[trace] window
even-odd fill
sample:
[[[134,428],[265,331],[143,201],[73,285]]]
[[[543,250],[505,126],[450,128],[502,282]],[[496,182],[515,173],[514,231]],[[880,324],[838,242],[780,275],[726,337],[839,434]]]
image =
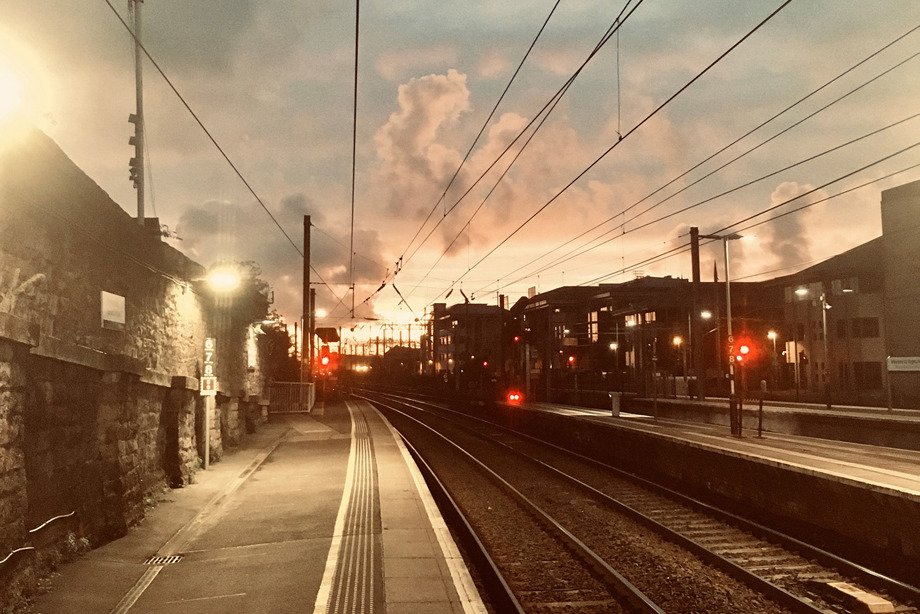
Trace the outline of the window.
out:
[[[836,325],[836,335],[838,339],[845,339],[847,336],[847,320],[837,320]]]
[[[853,365],[854,382],[856,386],[862,389],[882,389],[882,366],[880,362],[854,362]]]
[[[879,322],[878,318],[872,318],[867,317],[863,318],[855,318],[851,320],[851,335],[855,338],[876,338],[880,337]]]
[[[839,381],[844,387],[848,387],[849,383],[849,373],[848,364],[844,363],[838,363],[838,377]]]
[[[599,322],[598,312],[590,312],[588,316],[588,333],[589,341],[593,342],[597,342],[599,339]]]

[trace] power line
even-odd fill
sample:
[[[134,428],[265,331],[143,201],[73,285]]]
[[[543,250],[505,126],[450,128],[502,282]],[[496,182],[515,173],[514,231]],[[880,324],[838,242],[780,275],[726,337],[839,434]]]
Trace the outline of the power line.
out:
[[[467,227],[474,217],[483,207],[540,129],[584,68],[595,56],[641,4],[643,0],[639,1],[625,17],[623,15],[631,2],[628,2],[597,44],[579,67],[556,92],[534,117],[496,158],[493,162],[469,187],[444,215],[451,213],[472,191],[498,163],[530,129],[537,122],[536,126],[527,138],[512,160],[499,177],[487,195],[463,226]],[[428,272],[429,274],[447,253],[463,232],[461,229]],[[434,232],[444,218],[431,229],[425,238],[416,248],[409,258],[413,256]]]
[[[443,201],[478,142],[519,73],[534,47],[544,31],[561,0],[557,0],[534,39],[531,43],[505,87],[473,141],[460,164],[448,182],[438,200],[433,206],[402,254],[404,257],[437,208]]]
[[[137,38],[134,33],[109,0],[104,0],[115,15],[136,42],[167,84],[222,156],[255,199],[292,246],[303,259],[303,251],[294,242],[236,166],[201,120],[149,52]]]
[[[471,267],[467,272],[477,267],[500,248],[554,202],[593,168],[625,139],[635,132],[665,107],[689,88],[722,60],[750,37],[782,10],[790,4],[792,0],[786,0],[782,4],[740,39],[725,51],[705,68],[663,102],[619,139],[550,199],[501,241],[491,250]],[[467,273],[463,273],[460,277],[461,280]]]
[[[353,98],[353,123],[352,146],[351,191],[351,211],[349,259],[349,278],[352,294],[352,301],[351,314],[354,318],[355,305],[354,262],[354,228],[355,206],[356,160],[357,120],[358,86],[359,59],[360,7],[360,0],[356,0],[355,33],[354,89]]]
[[[863,171],[919,146],[917,143],[880,159],[868,165],[827,182],[820,186],[762,210],[755,214],[742,219],[713,232],[715,234],[724,232],[755,218],[790,204],[799,199],[816,193],[834,184],[849,178]],[[736,232],[742,232],[805,210],[838,197],[920,167],[920,162],[841,191],[835,194],[822,198],[785,212],[736,230]],[[686,252],[689,248],[689,242],[663,253],[653,256],[643,261],[579,284],[580,285],[591,285],[644,265],[655,263],[680,253]]]
[[[625,214],[640,204],[691,173],[752,134],[818,93],[904,38],[918,30],[920,26],[916,26],[819,87],[734,140],[692,167],[666,183],[635,203],[562,244],[552,249],[511,271],[506,277],[519,271],[609,223],[622,215],[624,219],[620,224],[591,239],[589,243],[594,242],[618,230],[624,229],[625,225],[718,172],[747,155],[810,119],[919,55],[915,54],[858,86],[766,140],[742,153],[714,170],[697,179],[640,213],[627,220]],[[582,249],[577,248],[512,283],[517,282],[573,259],[627,234],[625,229],[621,235]],[[828,153],[883,130],[913,118],[912,116],[900,121],[823,153]],[[628,232],[644,228],[645,224]],[[759,178],[765,179],[773,174]],[[657,218],[656,222],[666,218]],[[790,165],[785,170],[797,165]]]
[[[812,161],[895,127],[920,117],[920,113],[918,113],[841,144],[785,167],[754,179],[697,202],[644,223],[629,230],[623,230],[622,234],[584,248],[576,253],[574,251],[511,283],[515,283],[574,259],[626,235],[643,229],[680,214],[741,190],[754,184]],[[617,229],[622,229],[626,222],[592,240],[595,241]]]

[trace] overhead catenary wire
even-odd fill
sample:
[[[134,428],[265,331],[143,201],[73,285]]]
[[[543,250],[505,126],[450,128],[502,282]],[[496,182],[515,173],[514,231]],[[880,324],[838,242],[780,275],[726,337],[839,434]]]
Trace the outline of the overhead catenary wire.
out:
[[[448,192],[461,171],[479,140],[482,136],[511,86],[515,81],[523,66],[553,15],[561,0],[557,0],[553,6],[540,29],[528,48],[490,112],[460,163],[448,182],[437,201],[432,207],[420,226],[403,251],[401,256],[405,256],[438,207],[444,200]]]
[[[544,124],[582,71],[619,29],[629,16],[633,14],[643,0],[640,0],[624,18],[623,14],[629,6],[629,2],[623,9],[588,56],[574,73],[520,132],[494,161],[460,197],[447,213],[453,211],[472,191],[525,134],[529,134],[520,148],[493,185],[487,194],[468,219],[463,228],[467,227],[487,202]],[[444,250],[435,263],[429,268],[429,274],[434,268],[449,252],[451,248],[462,235],[462,229]],[[422,244],[432,235],[438,224],[436,224],[426,237]]]
[[[626,220],[625,214],[671,185],[682,179],[719,155],[828,87],[884,51],[918,30],[920,26],[916,26],[911,29],[777,113],[718,150],[634,203],[580,234],[509,272],[504,277],[508,277],[548,256],[622,216],[624,218],[617,226],[590,240],[596,241],[613,232],[624,228],[627,223],[637,218],[638,215]],[[746,155],[810,119],[902,65],[919,55],[915,54],[860,85],[768,139],[737,156],[713,171],[694,181],[656,204],[658,206],[742,158]],[[571,260],[570,255],[582,248],[576,248],[535,272],[530,273],[528,277],[562,263]],[[593,249],[589,248],[578,253],[575,257]],[[649,207],[644,213],[655,207]]]
[[[589,172],[624,140],[634,133],[669,104],[687,90],[727,56],[736,49],[793,1],[785,0],[782,4],[715,59],[634,126],[607,149],[582,171],[562,188],[551,198],[467,270],[467,272],[460,275],[460,280],[470,271],[478,267],[487,259],[557,200],[570,188]]]
[[[754,214],[713,231],[711,234],[719,234],[735,228],[734,232],[743,232],[758,227],[786,216],[798,213],[822,203],[915,169],[920,168],[920,163],[913,164],[908,166],[843,190],[835,194],[824,197],[790,210],[741,228],[734,227],[791,204],[795,201],[814,194],[836,183],[852,177],[861,172],[920,146],[919,142],[873,162],[860,168],[827,182],[822,185],[790,198],[782,202],[764,209]],[[675,255],[689,250],[689,243],[685,243],[679,246],[623,268],[583,282],[577,285],[583,286],[595,284],[638,267],[659,262]],[[713,242],[709,241],[704,244]]]
[[[405,257],[404,263],[408,262],[431,236],[441,223],[491,171],[499,162],[546,112],[558,102],[558,98],[569,88],[574,80],[587,64],[611,37],[616,28],[620,27],[644,0],[638,0],[638,2],[624,18],[623,14],[633,0],[629,0],[618,16],[588,57],[566,82],[534,116],[530,121],[482,173],[453,204],[445,213],[413,251]],[[370,300],[377,292],[373,292],[364,302]],[[436,204],[432,211],[438,209]],[[423,225],[419,232],[425,227]]]
[[[579,67],[553,95],[518,134],[455,202],[447,211],[445,216],[453,211],[472,191],[498,164],[504,157],[534,126],[534,129],[514,158],[502,174],[503,178],[511,167],[558,104],[587,65],[605,45],[619,28],[644,0],[640,0],[624,19],[622,10],[614,22],[607,30],[588,56]],[[410,256],[410,259],[433,233],[443,220],[438,221],[425,238]]]
[[[566,263],[615,240],[651,226],[660,222],[751,186],[757,183],[813,161],[827,155],[918,118],[919,112],[868,133],[777,170],[766,174],[672,212],[663,215],[628,230],[623,229],[622,233],[596,244],[586,247],[575,253],[574,251],[528,274],[509,283],[513,284]],[[599,239],[613,231],[609,231],[593,240]],[[617,229],[623,228],[621,224]]]

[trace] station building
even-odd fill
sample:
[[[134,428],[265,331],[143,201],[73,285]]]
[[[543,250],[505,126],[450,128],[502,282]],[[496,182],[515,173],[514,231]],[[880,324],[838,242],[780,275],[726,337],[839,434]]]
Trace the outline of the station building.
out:
[[[701,282],[696,290],[699,313],[694,314],[693,284],[687,279],[642,277],[624,283],[561,287],[518,300],[510,310],[481,304],[435,305],[427,346],[429,373],[457,375],[468,367],[481,372],[481,358],[490,363],[488,378],[526,389],[529,398],[575,402],[604,398],[610,390],[644,395],[728,395],[729,389],[725,281]],[[866,404],[920,407],[920,237],[920,180],[881,192],[882,236],[794,274],[760,282],[731,282],[733,338],[750,346],[752,353],[738,366],[735,381],[739,394],[750,396],[764,394],[770,398],[840,404]]]

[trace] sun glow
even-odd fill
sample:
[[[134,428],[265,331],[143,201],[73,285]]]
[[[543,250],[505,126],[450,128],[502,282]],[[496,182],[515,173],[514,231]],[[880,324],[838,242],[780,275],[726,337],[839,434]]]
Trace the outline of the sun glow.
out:
[[[33,121],[47,112],[47,74],[33,50],[19,41],[10,33],[0,28],[0,121],[15,116],[20,116]]]
[[[18,108],[22,100],[21,84],[17,76],[4,66],[0,66],[0,119],[5,118]]]

